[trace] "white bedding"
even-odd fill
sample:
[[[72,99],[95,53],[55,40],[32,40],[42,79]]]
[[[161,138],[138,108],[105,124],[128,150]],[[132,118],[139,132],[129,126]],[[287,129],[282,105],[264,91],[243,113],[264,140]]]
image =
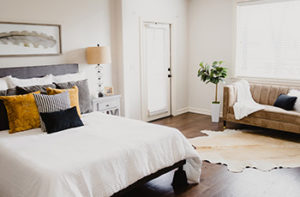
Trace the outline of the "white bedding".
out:
[[[84,127],[75,128],[49,135],[41,132],[40,128],[9,135],[7,131],[0,131],[0,197],[91,197],[110,196],[116,192],[125,188],[141,178],[186,158],[188,163],[184,166],[189,182],[199,182],[201,170],[201,162],[197,153],[183,135],[176,129],[103,114],[98,112],[94,112],[83,116]]]

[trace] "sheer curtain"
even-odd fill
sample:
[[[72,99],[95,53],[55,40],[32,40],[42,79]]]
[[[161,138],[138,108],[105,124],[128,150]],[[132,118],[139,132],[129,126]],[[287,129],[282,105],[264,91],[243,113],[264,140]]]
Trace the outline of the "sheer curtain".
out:
[[[236,66],[236,76],[272,78],[291,79],[300,79],[300,0],[295,0],[293,1],[274,1],[263,3],[240,4],[237,8],[237,31]]]

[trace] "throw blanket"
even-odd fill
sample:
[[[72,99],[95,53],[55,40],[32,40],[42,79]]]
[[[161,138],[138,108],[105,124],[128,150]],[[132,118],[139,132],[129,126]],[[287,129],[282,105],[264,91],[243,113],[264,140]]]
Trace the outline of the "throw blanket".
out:
[[[263,110],[265,107],[263,105],[256,103],[253,99],[250,91],[250,87],[249,83],[245,80],[240,80],[233,85],[235,86],[237,93],[237,101],[234,105],[233,107],[234,111],[235,119],[239,120],[249,115],[250,114],[260,110]]]

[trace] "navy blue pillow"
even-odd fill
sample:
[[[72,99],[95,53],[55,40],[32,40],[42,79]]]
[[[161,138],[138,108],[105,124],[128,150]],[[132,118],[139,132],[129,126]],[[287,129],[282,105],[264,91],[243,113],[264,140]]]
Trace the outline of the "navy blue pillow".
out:
[[[294,105],[297,99],[297,97],[285,95],[286,94],[280,94],[274,104],[274,106],[287,110],[292,110],[294,109]]]
[[[83,126],[84,125],[79,116],[77,112],[76,107],[73,107],[68,109],[54,112],[44,113],[40,113],[40,115],[45,125],[47,133],[49,134],[53,133],[67,129],[76,127]]]
[[[0,131],[4,130],[8,130],[9,128],[8,118],[6,109],[4,104],[2,100],[0,100]]]
[[[9,129],[9,125],[7,113],[5,106],[2,100],[0,100],[0,131],[4,130],[8,130]],[[0,92],[0,96],[9,96],[16,95],[17,91],[16,93],[16,88],[12,88],[14,89],[2,90]]]

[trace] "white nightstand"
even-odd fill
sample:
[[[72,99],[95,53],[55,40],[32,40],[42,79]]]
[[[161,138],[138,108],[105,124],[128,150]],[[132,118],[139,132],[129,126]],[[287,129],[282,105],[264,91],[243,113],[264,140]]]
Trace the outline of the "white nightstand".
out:
[[[114,95],[112,96],[106,96],[93,99],[92,103],[93,105],[93,111],[100,111],[104,113],[109,114],[120,116],[120,100],[121,96],[119,95]]]

